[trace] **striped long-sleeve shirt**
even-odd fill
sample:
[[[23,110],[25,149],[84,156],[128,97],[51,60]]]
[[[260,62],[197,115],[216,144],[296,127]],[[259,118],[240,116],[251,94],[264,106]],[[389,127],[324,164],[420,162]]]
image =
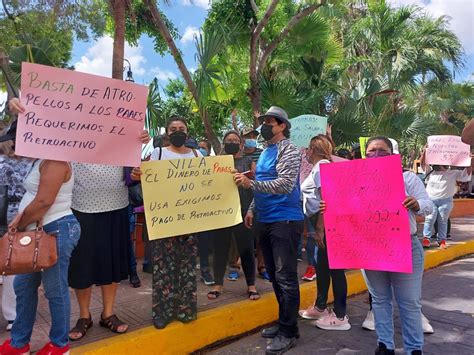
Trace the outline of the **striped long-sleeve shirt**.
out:
[[[252,182],[251,187],[254,192],[254,200],[250,208],[256,212],[258,221],[265,223],[287,220],[302,220],[303,216],[300,198],[299,173],[301,158],[298,148],[288,139],[284,139],[276,144],[269,145],[262,153],[257,163],[256,176],[256,180]]]

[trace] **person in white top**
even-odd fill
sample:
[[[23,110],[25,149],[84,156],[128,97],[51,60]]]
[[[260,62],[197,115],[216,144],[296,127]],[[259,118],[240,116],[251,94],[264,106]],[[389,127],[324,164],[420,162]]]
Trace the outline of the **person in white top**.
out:
[[[448,224],[448,220],[453,207],[453,197],[456,192],[457,186],[457,181],[463,181],[470,177],[472,170],[470,167],[461,170],[452,168],[448,166],[433,165],[433,166],[426,164],[426,150],[424,150],[421,159],[421,164],[426,174],[425,182],[428,195],[434,204],[434,208],[432,213],[426,217],[423,230],[423,247],[428,249],[431,245],[431,238],[434,234],[434,225],[438,221],[438,246],[442,249],[446,249],[446,245]]]
[[[70,164],[66,162],[47,160],[36,160],[33,165],[24,182],[26,191],[18,208],[19,212],[8,226],[20,230],[32,230],[36,228],[37,220],[43,224],[45,232],[56,236],[57,244],[57,263],[52,267],[42,272],[17,275],[14,281],[14,288],[17,299],[17,316],[13,324],[11,335],[11,339],[6,340],[0,347],[0,354],[16,354],[29,353],[30,349],[29,343],[31,338],[35,321],[38,302],[38,288],[42,282],[49,304],[52,322],[49,335],[50,341],[37,354],[69,354],[68,336],[70,316],[70,300],[67,275],[71,254],[80,237],[80,225],[72,213],[71,207],[74,176]],[[24,108],[16,98],[9,102],[10,110],[15,113],[23,112]]]
[[[312,319],[316,320],[314,324],[320,329],[329,330],[349,330],[351,327],[346,314],[347,284],[344,269],[329,269],[328,258],[324,238],[324,232],[317,233],[313,232],[309,237],[314,238],[317,244],[317,260],[316,264],[317,276],[316,280],[317,286],[317,292],[316,299],[313,305],[307,309],[299,311],[300,316],[306,319]],[[317,221],[322,217],[319,213],[321,197],[320,165],[330,163],[333,147],[329,139],[324,135],[319,135],[311,139],[310,145],[307,151],[308,159],[314,166],[310,174],[301,185],[301,189],[303,198],[303,210],[305,215],[316,230],[321,230],[316,225],[320,227],[321,223]],[[334,295],[334,306],[333,311],[329,311],[327,307],[327,303],[329,288],[331,281]]]
[[[153,277],[152,312],[154,326],[159,329],[166,327],[174,319],[184,323],[197,319],[197,286],[195,273],[197,253],[196,238],[192,235],[182,235],[173,237],[154,240],[150,242],[153,266]],[[170,146],[163,148],[159,147],[152,152],[150,160],[163,160],[202,157],[201,151],[189,148],[184,145],[188,137],[188,127],[185,119],[178,116],[173,116],[168,121],[166,128],[166,133],[170,140]],[[131,175],[132,180],[139,181],[142,173],[140,168],[134,168]]]

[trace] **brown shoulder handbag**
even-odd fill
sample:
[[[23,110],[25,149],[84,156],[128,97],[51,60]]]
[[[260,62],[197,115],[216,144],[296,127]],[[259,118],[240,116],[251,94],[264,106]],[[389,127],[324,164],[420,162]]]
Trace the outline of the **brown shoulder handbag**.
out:
[[[46,233],[43,228],[42,222],[38,221],[35,230],[30,231],[18,232],[15,227],[11,227],[0,240],[0,275],[10,275],[32,273],[42,271],[55,265],[57,261],[57,248],[55,236]]]

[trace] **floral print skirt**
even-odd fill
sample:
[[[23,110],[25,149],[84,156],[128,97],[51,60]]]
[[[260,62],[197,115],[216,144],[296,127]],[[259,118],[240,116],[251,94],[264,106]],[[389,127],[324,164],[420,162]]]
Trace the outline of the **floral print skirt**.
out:
[[[152,306],[153,320],[155,327],[161,329],[174,320],[178,320],[185,323],[197,319],[197,284],[195,270],[196,265],[197,249],[195,237],[190,235],[173,237],[150,241],[153,265],[153,287]]]

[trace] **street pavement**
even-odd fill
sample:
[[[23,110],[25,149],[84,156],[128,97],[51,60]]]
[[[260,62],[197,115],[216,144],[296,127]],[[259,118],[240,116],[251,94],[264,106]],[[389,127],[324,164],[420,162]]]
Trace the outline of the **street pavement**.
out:
[[[470,355],[474,354],[474,254],[470,256],[425,272],[423,282],[423,312],[434,326],[435,334],[425,335],[425,341],[424,354],[451,355]],[[348,313],[352,327],[350,331],[327,331],[321,330],[312,325],[312,321],[300,320],[299,324],[301,336],[296,345],[286,354],[338,354],[373,354],[376,346],[376,336],[375,332],[363,330],[361,325],[368,311],[368,302],[367,293],[348,299]],[[209,354],[220,355],[243,354],[264,354],[267,340],[260,337],[260,333],[256,332],[230,344],[205,352]],[[403,354],[403,345],[401,335],[400,320],[397,308],[395,305],[395,334],[396,354]]]
[[[145,274],[139,271],[142,282],[142,287],[135,289],[130,287],[128,280],[120,282],[114,312],[129,325],[130,332],[152,325],[151,308],[152,281],[150,274]],[[228,304],[247,299],[245,280],[242,274],[237,282],[225,281],[225,292],[216,300],[208,301],[207,294],[211,287],[205,286],[202,282],[198,282],[198,312],[224,306]],[[50,317],[48,303],[44,296],[44,291],[40,286],[37,317],[31,342],[32,349],[36,351],[49,341],[48,335],[50,327]],[[102,307],[100,288],[95,286],[92,293],[91,310],[94,326],[82,340],[70,343],[74,347],[112,337],[121,337],[99,326],[98,323]],[[452,245],[474,238],[474,216],[453,219],[453,240],[447,244]],[[349,308],[349,313],[352,322],[360,324],[368,306],[364,303],[366,297],[350,299]],[[79,316],[79,310],[74,293],[70,289],[71,299],[71,326],[74,325]],[[318,336],[324,338],[328,335],[309,327],[313,331],[308,338],[304,337],[294,351],[298,351],[305,343]],[[261,294],[272,292],[271,284],[257,277],[256,284],[257,288]],[[9,332],[5,331],[6,322],[0,313],[0,344],[10,336]],[[374,334],[368,333],[368,349],[372,348],[375,341]],[[300,262],[298,273],[300,277],[305,273],[306,262]],[[425,301],[437,299],[425,297]],[[2,291],[2,286],[0,286],[0,300]],[[420,231],[423,224],[418,224]],[[471,339],[474,334],[471,328]],[[328,351],[329,355],[336,352]],[[353,303],[359,298],[359,303]],[[344,338],[350,333],[344,333]],[[195,274],[200,275],[199,269]],[[456,332],[450,336],[455,337]],[[258,346],[265,345],[260,342]],[[141,260],[139,260],[139,266],[141,266]]]

